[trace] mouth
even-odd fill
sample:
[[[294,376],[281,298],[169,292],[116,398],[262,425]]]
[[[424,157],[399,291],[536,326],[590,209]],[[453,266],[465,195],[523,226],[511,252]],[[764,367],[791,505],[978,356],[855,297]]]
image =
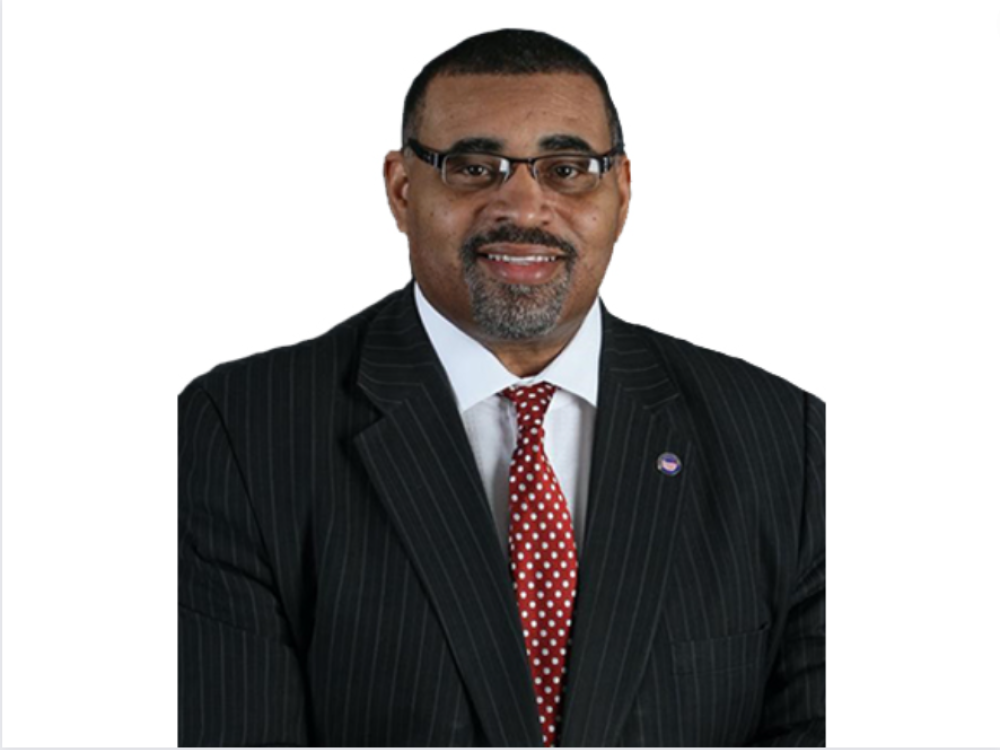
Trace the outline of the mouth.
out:
[[[518,265],[526,265],[534,263],[553,262],[560,260],[560,256],[538,255],[523,256],[487,253],[480,256],[489,260],[497,262],[512,263]]]
[[[512,284],[540,285],[550,282],[562,268],[566,257],[557,251],[545,246],[530,246],[497,245],[477,251],[477,260],[491,276],[505,283]]]

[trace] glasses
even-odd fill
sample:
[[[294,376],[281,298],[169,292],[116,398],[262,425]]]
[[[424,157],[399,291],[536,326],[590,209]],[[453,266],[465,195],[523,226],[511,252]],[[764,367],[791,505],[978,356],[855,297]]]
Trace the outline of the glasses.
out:
[[[614,157],[622,152],[617,147],[602,155],[574,154],[557,154],[521,159],[486,153],[454,152],[438,152],[424,146],[414,139],[409,139],[406,144],[416,156],[438,170],[444,183],[450,187],[463,192],[474,192],[489,189],[504,183],[512,176],[517,165],[522,163],[527,165],[532,176],[544,188],[560,194],[575,195],[590,192],[598,186],[602,177],[613,165]]]

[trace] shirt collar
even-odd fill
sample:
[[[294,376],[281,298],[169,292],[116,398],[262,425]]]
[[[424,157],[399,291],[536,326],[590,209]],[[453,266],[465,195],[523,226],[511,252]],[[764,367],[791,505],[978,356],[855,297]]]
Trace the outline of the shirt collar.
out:
[[[529,384],[546,381],[585,400],[596,408],[602,331],[600,309],[596,299],[576,334],[554,360],[538,375],[527,378],[520,378],[508,371],[488,349],[462,331],[433,307],[425,298],[418,284],[414,282],[414,290],[418,315],[447,374],[461,412],[506,388],[516,384]]]

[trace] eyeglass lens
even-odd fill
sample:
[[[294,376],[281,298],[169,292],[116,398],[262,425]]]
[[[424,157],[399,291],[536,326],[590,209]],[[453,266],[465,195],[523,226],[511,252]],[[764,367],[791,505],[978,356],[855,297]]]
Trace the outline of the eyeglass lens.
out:
[[[555,155],[538,159],[535,163],[535,171],[540,184],[547,189],[566,194],[585,192],[596,187],[600,179],[600,166],[597,158],[577,155]],[[487,154],[459,153],[446,156],[442,171],[445,183],[457,189],[471,191],[493,187],[506,178],[511,169],[511,164],[504,158]]]

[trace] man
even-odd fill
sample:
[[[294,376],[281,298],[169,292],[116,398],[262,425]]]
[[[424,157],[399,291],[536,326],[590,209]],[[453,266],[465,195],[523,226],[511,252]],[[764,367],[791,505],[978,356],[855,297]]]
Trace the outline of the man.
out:
[[[317,339],[220,366],[192,383],[180,397],[180,744],[185,745],[822,745],[824,741],[824,617],[823,402],[750,364],[620,321],[597,303],[598,290],[630,206],[630,169],[619,120],[603,77],[580,51],[543,33],[503,30],[470,38],[427,65],[406,96],[402,149],[387,155],[384,172],[390,208],[409,245],[414,282]]]

